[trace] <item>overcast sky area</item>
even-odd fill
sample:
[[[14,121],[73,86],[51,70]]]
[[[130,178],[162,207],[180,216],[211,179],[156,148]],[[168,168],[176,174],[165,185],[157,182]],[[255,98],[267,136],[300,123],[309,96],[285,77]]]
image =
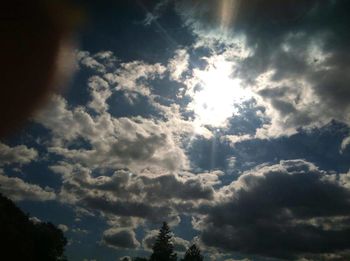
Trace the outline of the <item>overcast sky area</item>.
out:
[[[69,242],[66,251],[69,260],[117,260],[125,256],[148,256],[158,229],[163,221],[167,221],[174,233],[174,244],[179,257],[192,242],[200,247],[207,260],[243,261],[320,260],[350,260],[350,50],[350,0],[279,1],[275,0],[199,0],[83,1],[88,15],[87,23],[78,34],[74,60],[75,72],[65,91],[57,95],[19,133],[0,142],[0,192],[8,196],[27,213],[43,221],[51,221],[62,229]]]

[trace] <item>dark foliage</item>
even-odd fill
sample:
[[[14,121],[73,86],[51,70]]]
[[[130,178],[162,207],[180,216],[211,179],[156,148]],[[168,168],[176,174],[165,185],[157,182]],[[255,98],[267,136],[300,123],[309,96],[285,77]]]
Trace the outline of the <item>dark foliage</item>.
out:
[[[161,226],[157,239],[153,247],[153,252],[150,258],[150,261],[170,261],[177,260],[177,256],[174,252],[174,247],[171,241],[172,235],[172,234],[169,227],[166,222],[163,222],[162,228]]]
[[[62,231],[52,224],[43,222],[35,223],[29,220],[28,215],[24,214],[12,201],[0,194],[0,260],[15,260],[38,261],[50,261],[67,260],[64,256],[64,248],[67,243]]]
[[[137,258],[133,258],[132,261],[148,261],[148,259],[147,258],[139,257],[135,257]]]
[[[183,257],[182,261],[203,261],[203,256],[202,256],[199,248],[194,244],[186,251],[184,258]]]

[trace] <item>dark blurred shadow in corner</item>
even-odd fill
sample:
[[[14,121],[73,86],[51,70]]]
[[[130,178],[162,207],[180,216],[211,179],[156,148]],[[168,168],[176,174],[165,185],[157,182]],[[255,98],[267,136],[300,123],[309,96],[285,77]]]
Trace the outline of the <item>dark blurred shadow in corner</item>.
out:
[[[83,11],[67,1],[59,0],[9,0],[1,2],[0,13],[0,132],[0,138],[11,134],[40,107],[45,104],[51,94],[63,88],[74,68],[75,29],[84,21]]]

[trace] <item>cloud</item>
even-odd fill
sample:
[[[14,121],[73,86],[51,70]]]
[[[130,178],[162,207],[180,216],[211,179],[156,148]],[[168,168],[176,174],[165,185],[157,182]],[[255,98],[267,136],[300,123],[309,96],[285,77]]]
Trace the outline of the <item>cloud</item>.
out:
[[[147,173],[143,175],[136,175],[128,171],[121,170],[115,171],[113,175],[109,176],[99,175],[101,176],[92,176],[92,171],[79,165],[70,165],[66,163],[61,163],[61,165],[50,166],[51,170],[64,175],[63,180],[69,190],[72,186],[78,188],[91,190],[95,189],[103,192],[113,193],[119,199],[134,198],[140,201],[158,201],[172,199],[196,200],[201,199],[209,200],[213,199],[214,193],[212,186],[219,183],[218,176],[223,174],[219,171],[208,173],[204,173],[196,174],[186,173],[182,175],[166,174],[152,176],[152,173]],[[77,190],[71,190],[74,192]]]
[[[238,58],[226,54],[227,61],[237,61],[232,76],[241,79],[245,87],[252,90],[258,103],[266,108],[265,116],[272,120],[257,131],[256,138],[262,138],[277,137],[296,133],[298,128],[309,128],[322,126],[333,119],[350,124],[350,94],[348,86],[349,78],[350,59],[346,47],[350,42],[347,26],[349,18],[345,10],[349,7],[349,3],[342,1],[321,1],[317,0],[309,1],[241,1],[235,0],[205,1],[176,1],[176,10],[182,18],[185,25],[189,27],[198,38],[197,45],[211,49],[215,53],[237,49],[234,42],[240,42],[245,49],[249,50],[248,55]]]
[[[340,153],[341,153],[349,146],[350,142],[350,136],[349,136],[344,139],[343,140],[340,147]]]
[[[187,167],[187,158],[180,144],[175,138],[176,133],[173,132],[172,128],[176,131],[177,126],[171,127],[167,122],[161,122],[151,119],[146,119],[141,117],[127,118],[114,118],[109,113],[105,113],[95,116],[90,115],[83,107],[78,107],[72,110],[68,109],[67,102],[61,96],[56,96],[47,110],[40,113],[36,120],[52,131],[53,135],[53,146],[49,147],[49,151],[66,157],[66,158],[93,168],[128,168],[135,171],[146,168],[158,167],[170,170],[183,169]],[[80,149],[68,149],[65,142],[71,142],[80,137],[90,145],[91,149],[84,148]]]
[[[165,0],[158,2],[154,7],[152,11],[153,12],[147,12],[145,19],[143,20],[143,24],[146,26],[148,26],[152,24],[153,23],[157,23],[157,21],[162,14],[164,10],[172,0]],[[141,5],[146,9],[148,11],[145,7],[145,6]]]
[[[94,196],[86,196],[83,200],[79,201],[86,208],[101,212],[118,216],[127,217],[135,217],[147,219],[149,221],[154,223],[158,223],[164,220],[168,220],[172,218],[176,218],[176,214],[170,207],[164,206],[157,206],[153,204],[139,202],[137,201],[129,201],[114,199],[107,198],[102,196],[102,197]]]
[[[76,50],[76,60],[78,64],[76,65],[80,65],[83,67],[88,68],[95,72],[103,74],[110,70],[114,68],[117,61],[118,61],[111,51],[102,51],[94,54],[90,54],[90,53],[91,52],[78,50],[77,52]]]
[[[92,214],[99,213],[113,229],[106,231],[103,237],[105,244],[121,248],[138,247],[139,243],[133,232],[137,227],[166,220],[174,224],[179,224],[181,215],[194,215],[193,226],[201,232],[201,240],[208,246],[231,251],[286,258],[297,257],[308,252],[317,256],[321,253],[331,253],[349,248],[344,239],[349,236],[348,187],[348,174],[342,174],[336,179],[332,174],[320,170],[314,165],[303,160],[286,161],[270,166],[262,166],[245,173],[230,185],[219,189],[213,189],[221,184],[219,177],[225,173],[217,172],[193,174],[188,171],[190,167],[185,148],[190,148],[195,134],[193,122],[183,117],[183,110],[179,104],[164,105],[153,92],[151,81],[165,77],[186,84],[187,92],[195,91],[196,79],[183,75],[188,69],[188,52],[180,49],[166,66],[159,64],[149,64],[139,61],[124,63],[118,68],[97,70],[96,75],[90,78],[88,83],[91,100],[84,106],[71,107],[62,96],[55,96],[50,107],[37,117],[37,121],[50,130],[53,136],[48,152],[64,157],[64,161],[50,168],[62,176],[62,187],[58,198],[62,202],[78,206]],[[257,138],[277,137],[281,135],[292,135],[299,126],[320,126],[334,117],[346,121],[346,116],[337,115],[335,109],[327,110],[321,103],[321,95],[316,90],[317,73],[327,69],[332,55],[325,52],[324,46],[327,36],[320,36],[319,42],[308,40],[304,34],[285,34],[274,50],[261,57],[262,53],[250,45],[251,35],[230,42],[225,51],[205,59],[209,63],[216,59],[230,60],[230,66],[237,69],[232,72],[232,77],[242,77],[242,88],[251,88],[256,101],[252,107],[258,122],[252,131],[246,133],[244,128],[233,130],[234,122],[228,127],[222,140],[233,145]],[[129,96],[131,101],[145,95],[163,117],[115,117],[108,111],[111,105],[109,99],[114,91]],[[235,168],[241,158],[234,155],[227,164]],[[179,240],[178,249],[183,249],[187,242]],[[306,40],[308,44],[307,51],[300,48]],[[262,66],[253,62],[260,58],[264,61]],[[77,147],[76,140],[82,141],[82,145]],[[324,103],[331,105],[334,98]],[[317,65],[313,62],[317,55]],[[122,242],[123,236],[128,242]]]
[[[146,223],[144,219],[138,217],[126,216],[118,216],[104,212],[103,215],[106,220],[108,225],[115,228],[131,228],[135,229],[139,227],[140,226],[145,225],[145,223]]]
[[[88,107],[91,108],[97,112],[100,113],[106,112],[110,106],[107,104],[107,100],[112,94],[110,87],[107,81],[106,81],[102,78],[98,76],[92,76],[88,81],[88,85],[90,89],[90,95],[92,96],[92,100],[89,102]]]
[[[122,256],[124,257],[120,257],[119,260],[122,261],[132,261],[132,258],[129,256]]]
[[[89,232],[88,230],[77,227],[76,228],[72,228],[71,230],[73,233],[82,234],[80,235],[85,235],[89,233]]]
[[[182,238],[174,236],[176,237],[173,238],[174,250],[177,252],[185,252],[188,248],[190,246],[190,242]]]
[[[63,160],[49,167],[52,171],[61,175],[62,183],[58,197],[59,202],[80,207],[76,209],[77,220],[84,215],[94,216],[98,214],[112,227],[118,230],[117,236],[122,229],[135,229],[142,225],[166,221],[172,225],[180,224],[180,214],[194,212],[202,202],[214,200],[215,194],[214,186],[220,184],[220,176],[224,174],[220,171],[206,172],[194,174],[188,171],[190,167],[185,148],[190,140],[195,137],[193,122],[183,117],[181,106],[172,102],[164,104],[154,92],[151,82],[165,76],[180,80],[188,65],[188,52],[182,49],[177,51],[166,67],[159,63],[149,64],[139,61],[117,64],[111,60],[114,56],[109,52],[94,54],[85,53],[83,57],[91,57],[80,65],[88,66],[93,73],[87,82],[90,98],[86,105],[72,106],[61,96],[57,95],[53,97],[50,105],[38,114],[35,120],[50,131],[51,137],[47,150],[50,155],[58,155]],[[150,103],[159,113],[161,117],[115,117],[110,111],[113,105],[110,98],[116,92],[137,99],[138,95],[148,96]],[[88,63],[92,58],[105,67],[103,67]],[[184,242],[180,240],[178,244],[180,249]]]
[[[69,228],[68,226],[63,224],[59,224],[57,227],[64,232],[66,232],[70,229]]]
[[[202,232],[201,239],[207,246],[214,246],[229,251],[237,251],[243,253],[284,258],[288,259],[311,254],[337,253],[350,248],[348,240],[350,233],[350,213],[349,209],[350,193],[348,186],[347,174],[338,174],[328,173],[317,168],[314,164],[301,160],[287,160],[275,165],[261,166],[245,173],[229,185],[220,189],[217,202],[209,208],[203,208],[203,217],[196,221],[194,226]]]
[[[41,223],[42,221],[38,218],[34,216],[33,217],[29,217],[29,220],[35,224]]]
[[[42,201],[55,200],[56,196],[55,192],[49,187],[42,188],[38,185],[26,183],[26,182],[19,178],[5,176],[4,174],[0,172],[0,192],[2,193],[11,199],[15,201],[25,201],[23,200],[32,201]]]
[[[159,231],[157,230],[150,230],[152,231],[148,231],[146,235],[143,239],[142,241],[142,245],[145,250],[152,251],[152,248],[155,242]]]
[[[27,164],[36,159],[37,159],[38,155],[38,154],[36,150],[32,148],[28,148],[28,147],[24,145],[20,145],[12,147],[10,147],[2,143],[0,143],[0,166],[2,166],[12,164]]]
[[[140,243],[137,241],[135,232],[132,230],[115,228],[111,228],[103,232],[102,242],[107,246],[117,248],[132,249],[136,248],[140,246]]]
[[[180,50],[176,50],[175,55],[172,59],[169,60],[168,65],[168,70],[170,75],[170,79],[176,81],[181,81],[183,73],[184,73],[188,70],[189,64],[189,55],[186,50],[187,49],[178,49]]]
[[[36,116],[35,121],[39,123],[51,131],[52,138],[47,150],[51,153],[63,156],[67,161],[81,164],[92,169],[128,169],[135,173],[139,173],[146,170],[159,173],[172,171],[185,170],[189,168],[189,163],[184,148],[190,138],[200,135],[207,137],[212,136],[211,131],[204,127],[195,125],[193,121],[184,116],[182,107],[173,101],[164,104],[159,96],[149,83],[165,76],[178,78],[180,80],[182,73],[187,67],[188,53],[183,49],[179,49],[166,67],[159,63],[149,64],[142,61],[136,61],[118,64],[112,53],[107,51],[93,54],[83,52],[84,57],[90,57],[100,62],[106,69],[102,72],[96,68],[92,70],[94,74],[88,81],[90,99],[87,104],[73,107],[60,95],[53,96],[50,105]],[[108,111],[113,106],[109,99],[114,92],[119,92],[124,95],[136,98],[140,95],[147,96],[150,105],[160,116],[144,117],[139,116],[129,117],[116,117]]]
[[[251,140],[252,138],[252,136],[248,134],[243,134],[245,135],[226,135],[221,137],[221,140],[224,141],[228,141],[233,148],[235,144],[238,143],[248,140]]]
[[[79,206],[89,211],[100,212],[112,226],[131,227],[136,227],[144,220],[149,222],[158,223],[166,220],[171,223],[175,224],[179,223],[179,212],[184,211],[189,212],[193,211],[202,201],[209,201],[214,199],[215,192],[212,186],[219,183],[217,178],[222,173],[205,173],[197,174],[185,173],[181,175],[166,174],[160,175],[152,175],[152,173],[146,173],[142,175],[137,175],[125,170],[115,171],[113,175],[109,176],[103,175],[93,176],[92,171],[79,165],[71,165],[63,162],[59,165],[51,166],[51,170],[62,175],[63,179],[63,184],[60,193],[60,201]]]
[[[153,64],[148,64],[141,61],[134,61],[127,63],[122,63],[119,68],[112,72],[105,74],[104,78],[108,80],[110,84],[116,85],[115,89],[118,91],[123,91],[125,96],[129,99],[132,104],[133,99],[137,98],[137,95],[147,96],[151,94],[150,87],[147,86],[147,82],[156,78],[162,78],[167,68],[159,63]]]

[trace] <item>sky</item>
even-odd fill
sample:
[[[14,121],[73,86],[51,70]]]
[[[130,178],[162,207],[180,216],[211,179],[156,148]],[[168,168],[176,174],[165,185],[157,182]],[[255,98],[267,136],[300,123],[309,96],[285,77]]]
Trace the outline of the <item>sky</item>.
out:
[[[0,142],[0,192],[11,198],[27,213],[39,220],[52,222],[63,230],[68,240],[66,253],[69,260],[118,260],[125,256],[148,256],[161,223],[166,220],[174,233],[174,246],[180,257],[192,242],[200,247],[207,260],[243,261],[294,260],[302,261],[321,260],[350,260],[350,61],[349,0],[276,1],[204,0],[75,1],[84,6],[87,14],[86,24],[77,33],[77,43],[72,56],[75,71],[63,92],[53,95],[48,105],[37,113],[22,130]]]

